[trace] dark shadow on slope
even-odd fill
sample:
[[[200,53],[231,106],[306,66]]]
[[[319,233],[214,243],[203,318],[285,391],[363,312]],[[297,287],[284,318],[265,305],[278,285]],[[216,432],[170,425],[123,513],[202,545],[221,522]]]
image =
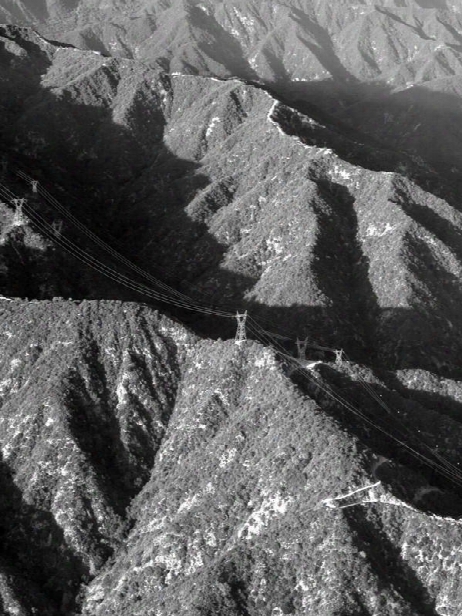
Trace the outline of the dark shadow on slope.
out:
[[[273,117],[287,134],[298,137],[305,145],[329,148],[347,162],[377,172],[394,172],[408,178],[424,190],[446,200],[457,209],[461,209],[459,195],[462,190],[462,123],[462,100],[455,96],[434,93],[421,87],[410,88],[404,92],[393,94],[389,87],[379,84],[348,84],[329,81],[303,84],[296,82],[292,87],[268,84],[268,89],[289,106],[277,108]],[[301,113],[315,119],[316,124],[305,122]]]
[[[37,80],[26,111],[4,128],[4,144],[11,166],[16,165],[38,180],[89,228],[121,252],[167,282],[171,280],[164,270],[174,263],[173,277],[188,279],[188,263],[194,270],[200,260],[200,268],[218,270],[227,246],[221,245],[208,231],[206,224],[193,221],[184,209],[198,191],[209,185],[209,179],[200,173],[199,164],[176,157],[163,144],[165,119],[161,108],[152,104],[152,93],[147,93],[141,88],[134,97],[129,109],[129,129],[115,122],[109,105],[82,105],[74,101],[72,88],[56,93],[41,87]],[[146,296],[126,289],[109,281],[67,254],[63,259],[69,271],[79,273],[71,290],[62,285],[62,268],[53,267],[53,283],[45,290],[32,289],[30,283],[21,288],[17,282],[4,288],[18,296],[42,299],[61,294],[82,298],[147,300]],[[63,223],[62,233],[100,260],[140,283],[147,282],[111,258],[69,225],[40,198],[36,197],[22,181],[10,174],[4,181],[17,195],[26,197],[49,223]],[[254,285],[256,280],[231,272],[222,272],[219,285],[243,292]],[[140,246],[146,245],[154,239],[163,240],[158,268],[139,261]],[[98,84],[109,89],[117,88],[117,73],[110,64],[100,66]],[[159,303],[160,308],[194,325],[195,317],[189,312]],[[31,248],[29,256],[20,249],[15,269],[24,269],[24,262],[34,262],[36,255]],[[158,78],[167,92],[170,87],[169,78],[159,73]],[[200,244],[202,253],[199,260],[192,250],[196,242]],[[137,181],[140,192],[128,194],[129,187]],[[215,319],[216,325],[202,329],[207,334],[210,329],[220,330],[219,321]],[[232,335],[232,326],[225,328],[221,335]],[[21,279],[33,278],[25,271]],[[74,203],[69,202],[69,193],[75,197]],[[45,73],[49,65],[44,65],[40,70]]]
[[[186,254],[192,260],[191,245],[201,237],[209,265],[218,268],[226,248],[218,243],[209,233],[206,225],[192,221],[183,208],[197,191],[208,185],[209,180],[198,171],[199,166],[193,162],[177,158],[162,144],[165,121],[162,111],[152,104],[152,95],[140,88],[130,105],[130,129],[114,123],[110,106],[91,106],[74,103],[71,88],[58,95],[38,86],[29,108],[13,127],[4,127],[5,146],[16,150],[15,156],[8,156],[11,162],[28,171],[60,199],[60,186],[77,197],[78,211],[64,198],[64,203],[80,220],[113,246],[119,244],[125,247],[124,254],[136,259],[140,245],[147,244],[158,231],[159,221],[166,216],[175,221],[174,243],[164,247],[166,264],[172,254]],[[144,295],[122,290],[69,257],[69,269],[83,272],[72,295],[77,297],[144,299]],[[108,256],[64,222],[63,232],[104,262],[108,261]],[[10,174],[5,183],[20,196],[36,199],[22,182]],[[60,215],[52,211],[41,198],[32,202],[49,223],[61,221]],[[111,68],[102,65],[98,70],[109,89],[118,86]],[[120,200],[125,188],[141,177],[144,183],[140,194],[133,194]],[[229,273],[232,288],[249,288],[255,281]],[[34,297],[29,288],[21,290],[15,285],[14,295]],[[159,74],[159,80],[168,89],[170,79]],[[124,274],[134,274],[117,264]],[[60,282],[56,275],[55,296]],[[35,296],[43,298],[48,297],[46,292]],[[132,238],[130,250],[125,249]]]
[[[274,51],[264,48],[259,53],[264,53],[265,61],[269,66],[274,76],[277,81],[286,81],[290,79],[289,74],[286,69],[282,60],[277,55]],[[258,76],[254,78],[258,80]]]
[[[456,272],[449,271],[447,267],[443,267],[433,253],[431,246],[423,239],[411,234],[406,240],[406,257],[409,271],[419,282],[416,286],[414,293],[419,304],[421,315],[419,319],[423,326],[425,321],[432,322],[442,342],[448,346],[447,351],[449,355],[454,345],[460,348],[459,331],[461,319],[460,307],[462,299],[462,290],[459,277]],[[416,334],[420,324],[416,318],[415,328]],[[422,339],[427,338],[425,331],[421,330]],[[428,315],[425,319],[426,312]]]
[[[462,37],[461,33],[454,28],[451,24],[447,23],[445,23],[437,14],[436,19],[440,24],[442,26],[448,30],[448,31],[455,40],[459,41],[460,45],[456,47],[462,49]]]
[[[105,376],[97,356],[86,359],[91,362],[85,378],[82,374],[82,366],[72,366],[69,371],[68,382],[63,400],[70,412],[69,419],[69,428],[80,450],[85,452],[93,468],[98,469],[94,476],[100,490],[111,504],[118,515],[123,516],[129,503],[139,490],[140,483],[134,481],[133,462],[121,439],[121,430],[112,400],[113,393],[107,386]],[[97,527],[95,523],[91,529],[92,535],[99,536]],[[140,482],[146,481],[146,468],[144,473],[140,473]],[[86,349],[86,353],[91,354],[91,349]],[[149,448],[145,453],[149,456]]]
[[[376,333],[376,341],[379,363],[392,369],[420,368],[426,369],[439,375],[457,379],[462,378],[462,368],[460,364],[460,356],[462,349],[462,339],[443,315],[433,314],[423,305],[421,309],[409,309],[391,308],[382,310],[380,316],[380,326]]]
[[[418,510],[428,513],[458,519],[462,518],[462,486],[447,475],[441,468],[441,461],[429,450],[438,445],[423,434],[423,426],[431,432],[433,422],[437,420],[435,415],[429,413],[428,418],[421,419],[420,428],[412,424],[412,413],[420,413],[420,419],[425,412],[424,408],[381,386],[372,385],[371,389],[388,404],[392,411],[392,416],[375,400],[358,381],[326,364],[318,370],[318,377],[306,379],[297,374],[293,378],[300,388],[316,401],[322,409],[336,421],[348,433],[359,439],[368,451],[391,460],[395,463],[390,469],[380,470],[377,477],[394,496]],[[417,498],[419,488],[427,488],[429,485],[440,490],[436,497],[431,495],[421,499]],[[438,452],[449,461],[454,460],[456,451],[445,453],[445,443],[441,443]],[[367,421],[339,402],[339,398],[358,409],[367,419]],[[410,452],[407,447],[428,458],[429,464]],[[403,420],[400,411],[408,412],[408,417]],[[331,391],[337,399],[328,394],[326,389]]]
[[[27,84],[28,88],[39,84],[40,80],[37,73],[31,73],[38,68],[45,69],[51,64],[48,54],[41,48],[39,37],[32,28],[19,26],[10,24],[0,24],[0,37],[16,43],[33,57],[26,60],[24,55],[15,55],[15,69],[22,71],[28,71],[31,78],[31,83]],[[0,61],[4,61],[13,52],[7,50],[3,41],[0,50]]]
[[[414,220],[431,234],[434,235],[451,250],[460,262],[462,262],[462,232],[453,224],[434,210],[416,203],[408,192],[400,191],[399,187],[395,183],[395,194],[398,200],[390,200],[396,203]]]
[[[391,12],[382,7],[376,6],[375,9],[379,12],[387,17],[391,20],[403,25],[413,31],[414,31],[417,36],[425,40],[436,40],[433,38],[426,34],[421,25],[416,26],[406,22],[400,17],[398,15]],[[423,6],[422,0],[417,2],[424,8],[428,8],[429,3],[433,0],[428,0],[423,2],[428,5],[427,7]]]
[[[15,601],[19,604],[23,614],[32,615],[38,614],[41,616],[63,616],[61,611],[48,596],[42,593],[38,586],[22,571],[15,568],[0,555],[0,570],[2,573],[3,583],[0,592],[0,614],[5,615],[11,614],[10,608]]]
[[[39,21],[45,21],[49,18],[49,14],[47,4],[47,0],[30,0],[20,4],[25,5],[26,11],[32,13],[35,18]]]
[[[316,119],[324,127],[303,125],[286,111],[284,130],[294,124],[293,134],[298,134],[307,144],[331,148],[347,161],[371,170],[396,172],[410,179],[422,188],[446,200],[454,207],[460,210],[460,194],[462,190],[462,89],[459,77],[447,77],[445,87],[449,90],[461,90],[461,96],[450,91],[442,92],[432,90],[421,85],[394,91],[390,85],[379,82],[369,83],[334,78],[320,82],[282,82],[265,84],[273,93],[295,109]]]
[[[208,13],[197,6],[192,6],[188,5],[186,9],[188,13],[188,22],[194,29],[196,26],[199,34],[197,44],[199,49],[203,49],[205,57],[211,57],[225,67],[231,75],[238,75],[250,79],[258,79],[257,75],[245,57],[244,53],[236,38],[231,35],[211,16]],[[207,38],[201,33],[206,32]]]
[[[68,297],[75,295],[82,296],[86,289],[75,276],[75,270],[71,273],[67,254],[51,243],[44,240],[25,223],[12,228],[4,234],[0,247],[0,295],[28,298],[40,298],[57,296]],[[0,204],[0,219],[8,229],[8,223],[3,222],[7,216],[11,222],[12,212],[5,206]]]
[[[460,124],[462,117],[462,98],[454,93],[433,90],[421,84],[395,92],[391,91],[387,96],[373,96],[350,107],[339,116],[358,127],[362,125],[363,131],[370,134],[391,148],[418,156],[440,175],[443,179],[454,183],[455,187],[460,191],[460,177],[462,166],[462,149],[460,143],[461,131]],[[452,85],[462,93],[460,78],[448,76],[446,88],[452,89]],[[445,78],[440,82],[445,84]]]
[[[333,47],[332,41],[327,31],[301,10],[291,7],[291,14],[295,21],[303,30],[306,36],[300,39],[308,48],[318,60],[321,65],[330,73],[335,81],[342,82],[357,82],[356,78],[346,69],[340,61]],[[314,41],[308,40],[307,35],[312,35]]]
[[[440,314],[424,309],[402,309],[398,308],[378,309],[368,284],[367,265],[355,243],[350,241],[355,235],[351,212],[346,212],[348,222],[351,226],[352,236],[344,239],[336,236],[338,229],[330,220],[325,229],[325,242],[321,241],[317,249],[322,251],[323,261],[316,269],[317,276],[328,286],[324,289],[335,300],[331,306],[317,308],[305,305],[279,306],[268,306],[242,299],[244,292],[254,281],[227,273],[221,274],[218,258],[215,264],[220,287],[233,286],[233,296],[226,305],[216,302],[215,307],[228,309],[233,315],[236,309],[248,309],[264,328],[294,339],[308,337],[311,344],[344,349],[355,361],[387,367],[391,369],[422,368],[450,378],[460,378],[462,374],[459,361],[462,345],[450,322]],[[62,260],[62,264],[55,274],[66,274],[69,270],[80,273],[78,280],[84,274],[88,289],[73,287],[74,294],[101,298],[147,300],[145,296],[127,291],[122,287],[106,283],[91,271],[85,274],[86,266],[69,258],[57,248],[56,253]],[[235,335],[235,320],[215,317],[199,317],[192,313],[159,302],[159,307],[177,316],[205,335],[226,338]],[[31,279],[31,285],[24,288],[26,297],[33,297],[36,270],[29,271],[21,262],[14,268],[10,266],[10,273],[22,272],[20,280]],[[349,250],[329,268],[329,251],[338,251],[337,240]],[[190,296],[210,306],[210,298],[193,290]],[[26,253],[26,257],[36,266],[41,254]],[[434,293],[440,293],[440,282],[444,272],[436,276]],[[45,273],[50,264],[52,253],[42,264]],[[166,280],[176,287],[181,286],[181,280]],[[101,260],[106,264],[109,257],[100,253]],[[165,280],[165,273],[159,271],[159,278]],[[215,240],[208,239],[211,250]],[[286,350],[293,351],[292,342]],[[115,263],[117,270],[124,269]],[[151,268],[152,273],[156,274],[156,268]],[[454,319],[459,315],[454,311]]]
[[[381,372],[382,379],[390,390],[398,392],[401,397],[415,402],[428,409],[438,414],[443,415],[455,422],[462,424],[462,403],[448,395],[443,395],[437,392],[424,389],[421,390],[408,387],[397,378],[394,372]]]
[[[437,599],[431,596],[428,590],[413,569],[403,558],[400,552],[400,548],[392,542],[382,528],[378,520],[372,521],[362,510],[362,506],[344,509],[343,515],[351,528],[355,542],[360,550],[365,553],[369,564],[379,580],[388,583],[389,587],[395,589],[407,603],[410,609],[420,616],[438,616],[439,612],[436,607]]]
[[[388,83],[361,83],[349,73],[338,59],[327,32],[301,11],[294,8],[291,12],[295,21],[312,36],[313,42],[307,39],[305,43],[331,73],[332,78],[323,82],[302,83],[290,81],[285,74],[275,83],[266,85],[302,110],[313,110],[313,104],[321,115],[325,110],[333,125],[337,123],[342,131],[346,130],[343,122],[351,122],[350,130],[364,146],[381,146],[383,157],[388,157],[384,144],[395,149],[394,155],[397,160],[406,163],[406,153],[411,152],[430,162],[445,177],[445,182],[461,184],[460,174],[462,166],[460,98],[451,94],[432,92],[420,85],[395,94]],[[227,66],[232,59],[230,69],[238,76],[258,82],[258,78],[250,68],[241,49],[234,38],[228,34],[209,16],[199,8],[193,6],[190,10],[189,20],[193,25],[196,21],[201,28],[215,33],[213,40],[199,43],[211,47],[211,55]],[[432,178],[432,173],[421,170],[422,180],[429,182],[438,190],[438,179]],[[415,124],[408,130],[401,125],[403,119],[406,123],[409,118],[415,118]],[[396,117],[390,124],[384,123],[383,114],[390,114]],[[422,37],[428,37],[419,26],[409,25]],[[369,154],[363,146],[362,164],[366,166]],[[457,173],[450,172],[455,158],[458,158]],[[390,18],[400,20],[399,16],[390,13],[385,9],[377,9],[385,12]],[[436,4],[421,0],[422,8]],[[361,107],[360,113],[355,114],[354,108],[357,102]],[[401,169],[401,173],[417,175],[410,170]],[[413,130],[417,124],[421,124],[419,129],[414,135]],[[437,4],[439,8],[446,6],[442,2]],[[439,190],[448,192],[445,187],[440,186]],[[447,139],[452,140],[449,147]],[[398,168],[395,163],[392,170]]]
[[[175,391],[164,392],[166,398],[170,396],[170,406],[163,405],[150,374],[135,356],[130,357],[129,343],[124,341],[128,350],[120,369],[146,387],[155,404],[147,408],[129,393],[125,392],[126,399],[122,409],[118,408],[118,401],[115,391],[116,383],[112,382],[105,369],[105,360],[100,356],[101,348],[96,341],[90,325],[80,334],[81,356],[75,366],[70,367],[65,395],[65,407],[70,409],[69,426],[80,450],[84,451],[97,471],[95,475],[101,490],[119,515],[125,519],[127,506],[150,477],[158,447],[161,443],[161,438],[153,429],[153,425],[162,420],[166,427],[175,402]],[[143,338],[150,353],[150,363],[160,359],[154,342],[147,335]],[[177,360],[173,351],[169,358],[169,369],[178,372]],[[143,427],[131,417],[135,412],[142,419]],[[140,323],[139,331],[133,333],[140,338],[144,336],[143,327]],[[122,374],[113,375],[112,379],[122,378]]]
[[[393,468],[382,465],[376,472],[377,479],[383,481],[395,496],[420,510],[441,516],[448,516],[458,519],[462,518],[462,469],[459,470],[459,448],[454,439],[451,446],[440,428],[443,421],[448,431],[459,433],[459,426],[453,424],[444,417],[446,409],[450,409],[453,402],[449,397],[440,396],[441,406],[437,408],[431,406],[431,397],[425,399],[421,396],[422,403],[411,397],[403,397],[404,392],[402,387],[396,390],[391,389],[394,380],[392,374],[385,386],[374,384],[368,386],[391,410],[390,414],[382,407],[358,384],[349,383],[351,394],[361,408],[369,408],[379,423],[417,452],[426,456],[429,464],[423,463],[402,448],[396,459],[426,478],[430,487],[436,487],[440,490],[419,496],[419,479],[406,481],[405,477],[400,477]],[[454,480],[444,472],[444,465],[438,455],[455,468]],[[399,452],[400,446],[396,445],[395,449]]]
[[[0,25],[0,70],[2,74],[2,85],[0,91],[0,138],[3,142],[3,130],[26,108],[28,99],[35,93],[40,86],[41,75],[46,72],[51,64],[50,57],[40,46],[36,36],[32,30],[16,26]]]
[[[63,616],[70,613],[74,605],[74,597],[81,583],[88,575],[88,569],[67,544],[62,530],[52,515],[40,507],[25,502],[20,490],[15,484],[13,476],[7,465],[1,460],[0,465],[0,490],[2,497],[0,501],[0,555],[10,564],[22,573],[26,584],[28,579],[39,586],[44,596],[48,598],[52,607]]]
[[[82,48],[97,51],[106,57],[114,57],[110,50],[106,47],[97,35],[93,30],[93,26],[89,25],[80,30],[73,36],[83,43],[78,47]],[[132,53],[128,51],[127,56],[128,58],[132,58]],[[56,41],[55,44],[62,45],[61,41]],[[55,32],[52,36],[56,36]]]
[[[374,333],[376,329],[375,322],[380,311],[368,275],[369,264],[358,240],[358,222],[354,206],[354,198],[346,187],[329,180],[315,179],[324,202],[329,204],[330,210],[326,212],[324,206],[317,208],[315,200],[313,204],[319,229],[319,237],[316,243],[313,273],[321,290],[332,302],[329,310],[336,320],[329,324],[331,328],[336,334],[337,344],[355,350],[355,354],[358,358],[362,355],[362,361],[374,362]]]
[[[53,40],[42,35],[41,34],[42,38],[43,38],[51,44],[55,46],[60,48],[71,49],[76,49],[75,45],[73,45],[69,43],[62,42],[55,40]]]

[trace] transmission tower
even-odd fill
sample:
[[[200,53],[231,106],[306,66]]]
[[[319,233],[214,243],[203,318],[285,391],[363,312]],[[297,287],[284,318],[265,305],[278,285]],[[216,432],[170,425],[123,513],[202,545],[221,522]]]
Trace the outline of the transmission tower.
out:
[[[235,339],[235,343],[240,346],[247,340],[246,331],[247,310],[244,314],[237,313],[236,315],[237,325],[237,329]]]
[[[306,360],[306,353],[308,342],[308,338],[303,339],[305,340],[300,340],[298,337],[296,341],[297,351],[297,355],[298,359],[302,360]]]
[[[19,226],[23,224],[24,222],[23,210],[23,206],[26,202],[26,199],[22,198],[16,198],[12,200],[15,206],[15,212],[13,220],[13,225],[15,226]]]
[[[343,349],[341,349],[335,351],[335,364],[339,366],[341,366],[344,362],[344,354]]]
[[[52,224],[53,231],[55,235],[60,236],[61,236],[62,232],[63,225],[63,221],[61,220],[57,221],[54,221]]]
[[[288,372],[289,376],[290,376],[299,369],[303,364],[301,363],[306,361],[306,352],[308,344],[308,338],[301,340],[297,337],[296,343],[297,365],[292,365],[288,368]]]
[[[33,194],[38,192],[38,181],[36,180],[31,180],[31,185]]]

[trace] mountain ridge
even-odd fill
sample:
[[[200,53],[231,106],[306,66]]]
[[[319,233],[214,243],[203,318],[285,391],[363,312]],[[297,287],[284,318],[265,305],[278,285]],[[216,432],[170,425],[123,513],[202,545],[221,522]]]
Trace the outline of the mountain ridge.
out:
[[[454,168],[460,177],[460,89],[453,85],[460,73],[460,11],[455,3],[404,1],[378,4],[370,2],[353,4],[339,0],[326,7],[320,2],[310,1],[266,4],[248,0],[237,3],[184,2],[174,1],[164,4],[141,2],[119,5],[104,5],[101,9],[85,0],[72,5],[53,3],[48,9],[58,11],[51,21],[22,12],[22,23],[38,27],[45,35],[113,56],[131,57],[156,64],[166,71],[219,76],[237,76],[264,84],[294,103],[310,101],[351,124],[354,130],[363,130],[376,139],[396,148],[397,144],[435,165],[444,160],[442,167]],[[441,133],[454,135],[449,158]],[[441,105],[449,107],[453,120],[437,112]],[[364,100],[358,115],[349,108]],[[402,114],[412,105],[418,110],[417,114]],[[402,92],[407,92],[411,103],[401,102]],[[419,122],[426,127],[415,134],[415,127]],[[15,18],[16,22],[27,3],[23,3]],[[432,104],[427,91],[433,89]],[[441,125],[439,130],[434,130],[434,121]]]

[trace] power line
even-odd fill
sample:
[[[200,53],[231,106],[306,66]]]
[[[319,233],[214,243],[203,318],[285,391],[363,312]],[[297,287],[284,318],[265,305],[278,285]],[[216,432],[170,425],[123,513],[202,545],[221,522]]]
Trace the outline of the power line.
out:
[[[240,345],[245,339],[245,326],[257,340],[270,347],[292,364],[293,372],[297,372],[309,383],[321,389],[333,400],[374,428],[386,435],[426,465],[450,479],[459,486],[462,486],[462,475],[457,468],[437,452],[434,452],[421,438],[419,444],[431,453],[432,459],[401,439],[413,436],[408,427],[400,421],[387,405],[360,375],[359,381],[369,395],[401,426],[396,436],[396,426],[393,426],[395,434],[373,420],[326,384],[303,368],[301,362],[288,354],[278,341],[292,340],[278,333],[266,330],[259,323],[262,319],[254,319],[246,314],[236,314],[198,303],[191,298],[167,285],[130,261],[111,247],[71,214],[38,183],[22,172],[18,172],[19,176],[31,183],[33,191],[38,193],[98,246],[118,261],[157,287],[163,289],[164,293],[142,283],[136,282],[105,264],[52,227],[47,220],[32,208],[25,199],[19,199],[4,185],[0,183],[0,194],[28,216],[43,235],[85,264],[114,281],[151,298],[180,308],[226,318],[237,318],[238,324],[236,339]],[[339,354],[337,350],[313,344],[314,348]],[[349,361],[346,355],[342,353],[342,357]]]
[[[39,184],[37,186],[38,193],[42,195],[48,202],[97,245],[117,260],[150,282],[166,290],[173,295],[188,302],[194,301],[184,294],[174,289],[150,274],[132,262],[114,249],[82,223],[75,217]],[[35,181],[20,170],[16,174],[30,183]]]
[[[104,264],[98,259],[79,247],[71,240],[65,237],[62,233],[58,233],[41,215],[36,212],[24,201],[22,204],[22,210],[41,231],[50,239],[78,259],[101,273],[131,289],[158,300],[172,304],[186,309],[227,318],[234,318],[233,314],[211,308],[195,303],[186,296],[178,297],[161,293],[143,284],[137,283],[110,267]],[[12,202],[12,194],[4,186],[0,184],[0,193]],[[170,291],[170,287],[163,285],[164,290]]]
[[[120,254],[90,230],[74,216],[52,195],[39,183],[30,176],[21,170],[17,170],[16,173],[19,177],[31,185],[33,191],[38,193],[54,208],[63,215],[63,216],[102,248],[111,253],[113,257],[120,261],[146,279],[160,285],[167,286],[156,278]],[[279,333],[271,332],[273,336],[287,342],[293,340],[296,335],[295,331],[282,328],[280,323],[266,317],[259,315],[259,321],[279,328]],[[212,295],[199,289],[188,283],[188,287],[196,294],[210,300]],[[221,304],[216,307],[227,312],[234,312],[234,307],[228,304]],[[312,343],[311,342],[308,346],[315,349],[333,352],[335,350]],[[186,297],[183,293],[168,287],[169,291],[179,296]],[[160,270],[168,273],[167,275],[175,275],[172,271],[164,267]],[[281,329],[290,335],[281,334]]]
[[[417,459],[428,467],[449,479],[459,487],[462,487],[462,473],[453,465],[440,455],[436,456],[432,450],[431,455],[439,461],[433,460],[427,455],[420,452],[402,439],[409,436],[409,434],[401,435],[401,438],[392,433],[389,429],[381,426],[325,383],[321,381],[301,366],[299,361],[291,356],[287,355],[277,342],[271,340],[268,335],[258,330],[258,324],[254,323],[249,323],[248,327],[255,337],[261,341],[267,346],[271,346],[278,354],[283,355],[288,362],[292,364],[292,372],[296,372],[311,385],[313,384],[327,394],[330,398],[369,425],[384,434],[393,441],[397,443]],[[420,444],[427,448],[426,443],[422,442]]]

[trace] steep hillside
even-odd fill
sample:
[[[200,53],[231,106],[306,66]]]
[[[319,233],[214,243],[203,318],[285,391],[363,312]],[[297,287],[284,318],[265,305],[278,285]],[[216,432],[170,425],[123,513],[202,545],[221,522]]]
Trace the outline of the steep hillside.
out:
[[[222,1],[170,0],[161,3],[147,0],[102,3],[91,0],[56,1],[4,0],[0,2],[0,19],[9,22],[33,25],[48,37],[111,56],[133,58],[154,63],[169,72],[243,78],[265,84],[299,105],[314,104],[351,124],[354,130],[414,153],[449,172],[460,174],[462,168],[460,79],[462,18],[459,3],[452,0],[387,0],[379,3],[367,0],[355,3],[348,0],[296,0],[267,3],[255,0]],[[448,135],[454,135],[450,148],[447,142]]]
[[[10,83],[24,78],[16,68],[23,66],[35,76],[27,82],[32,90],[21,106],[15,106],[1,129],[10,153],[7,184],[16,194],[27,197],[52,224],[60,225],[63,218],[14,175],[14,170],[26,166],[72,212],[107,241],[171,284],[214,305],[229,305],[231,312],[246,307],[292,337],[305,336],[327,346],[342,347],[355,358],[400,368],[419,367],[459,376],[460,341],[454,334],[461,325],[459,297],[461,215],[456,208],[458,185],[444,184],[436,173],[404,156],[356,141],[333,125],[324,124],[277,101],[264,90],[237,80],[226,81],[162,73],[129,60],[108,59],[93,53],[55,47],[27,30],[5,29],[3,73]],[[14,221],[5,209],[3,250],[8,294],[45,298],[58,294],[89,297],[117,297],[117,288],[84,274],[74,284],[65,272],[67,262],[56,248],[44,258],[39,237]],[[225,325],[209,322],[196,325],[213,335],[233,334]],[[47,263],[56,258],[57,267],[37,285],[37,268],[47,271]],[[66,223],[65,231],[85,246],[86,239]],[[23,272],[20,279],[9,274]]]
[[[118,302],[32,302],[3,300],[1,310],[2,362],[0,440],[2,455],[2,533],[0,597],[5,614],[200,614],[332,614],[338,611],[389,614],[456,614],[461,598],[456,579],[442,573],[460,568],[460,554],[453,548],[460,540],[461,501],[424,466],[400,454],[394,443],[351,424],[351,417],[314,391],[305,396],[287,377],[272,352],[251,342],[241,348],[233,343],[199,341],[181,326],[142,306]],[[455,455],[460,432],[457,420],[438,418],[439,430],[434,430],[434,413],[395,394],[394,403],[403,411],[403,420],[430,432],[448,461]],[[317,375],[319,385],[340,378],[341,371],[327,367]],[[380,413],[373,403],[362,402],[372,416]],[[355,378],[356,367],[348,367],[349,378]],[[343,384],[344,395],[353,396]]]
[[[126,508],[148,479],[170,419],[186,356],[196,339],[183,328],[145,307],[125,303],[7,301],[1,300],[1,334],[2,339],[0,445],[2,454],[1,555],[4,562],[0,591],[5,613],[31,614],[36,613],[69,613],[81,583],[91,578],[122,541],[127,520]],[[21,588],[27,587],[29,580],[35,585],[24,594]],[[45,601],[48,611],[42,611],[41,604]]]
[[[85,593],[82,614],[220,614],[224,615],[374,613],[386,615],[456,613],[460,602],[458,585],[444,576],[441,569],[458,570],[461,558],[452,545],[460,539],[460,524],[453,519],[424,513],[418,507],[431,505],[419,500],[436,494],[418,475],[368,450],[350,432],[331,419],[311,400],[301,396],[280,370],[271,353],[250,345],[241,353],[231,346],[206,348],[199,355],[200,373],[208,375],[197,397],[198,362],[187,374],[167,436],[158,454],[156,471],[131,507],[136,521],[122,553],[99,574]],[[437,491],[440,504],[445,500],[444,493]]]
[[[295,0],[268,4],[256,0],[222,1],[172,0],[160,3],[149,0],[134,0],[101,4],[93,0],[69,0],[34,2],[30,0],[2,0],[0,16],[4,22],[37,25],[55,39],[114,55],[168,62],[170,70],[185,69],[199,72],[208,69],[230,75],[256,76],[267,81],[322,81],[330,78],[345,81],[352,78],[362,81],[390,81],[403,84],[408,81],[423,81],[452,72],[458,61],[460,11],[457,3],[446,0],[391,0],[378,4],[370,0],[353,3],[343,0],[335,0],[328,5],[320,0]]]

